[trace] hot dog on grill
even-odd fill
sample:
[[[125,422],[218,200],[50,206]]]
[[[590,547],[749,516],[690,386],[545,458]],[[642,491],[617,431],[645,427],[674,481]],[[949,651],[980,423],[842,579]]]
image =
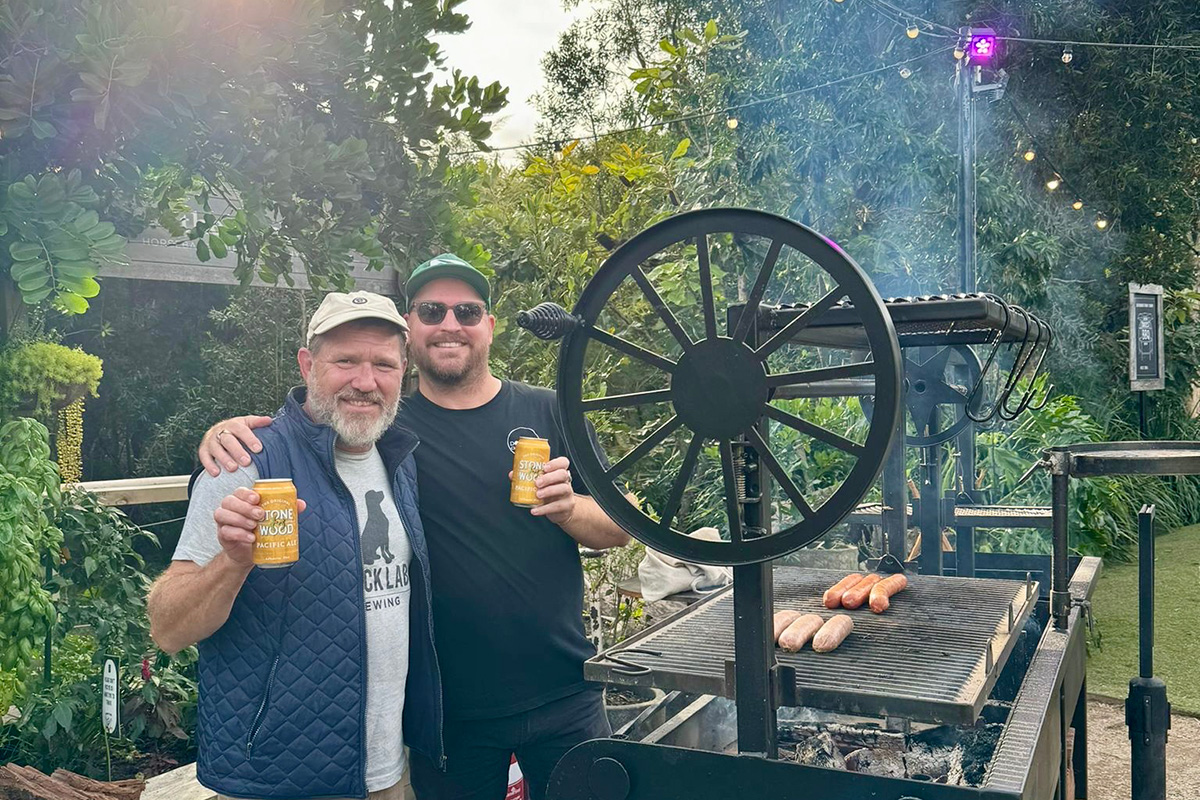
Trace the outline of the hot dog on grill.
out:
[[[781,648],[788,652],[798,652],[823,626],[824,622],[818,614],[806,614],[793,621],[779,638],[778,643]]]
[[[822,602],[826,609],[835,609],[841,607],[844,593],[858,583],[864,577],[858,573],[854,573],[845,577],[824,593]]]
[[[794,621],[801,616],[801,612],[792,610],[777,611],[774,615],[774,642],[778,642],[782,634],[789,626]]]
[[[873,573],[867,575],[851,588],[844,593],[842,597],[842,606],[847,609],[856,609],[863,605],[867,600],[872,587],[881,580],[881,576]]]
[[[872,611],[879,614],[887,610],[890,605],[890,597],[904,589],[908,583],[906,576],[902,574],[895,574],[878,582],[871,587],[869,598],[869,604]]]
[[[812,647],[815,652],[822,653],[830,652],[838,647],[847,637],[852,632],[854,625],[852,618],[845,614],[840,614],[833,617],[821,627],[819,631],[813,636]]]

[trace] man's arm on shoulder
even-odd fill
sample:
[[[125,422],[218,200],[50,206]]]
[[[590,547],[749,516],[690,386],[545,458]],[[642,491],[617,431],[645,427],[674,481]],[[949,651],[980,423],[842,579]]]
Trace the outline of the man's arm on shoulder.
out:
[[[213,477],[218,476],[223,468],[229,472],[234,472],[239,466],[250,466],[251,460],[247,450],[257,453],[261,451],[263,445],[252,430],[269,425],[273,419],[268,416],[247,415],[224,420],[213,425],[205,432],[198,450],[198,457],[205,470]]]

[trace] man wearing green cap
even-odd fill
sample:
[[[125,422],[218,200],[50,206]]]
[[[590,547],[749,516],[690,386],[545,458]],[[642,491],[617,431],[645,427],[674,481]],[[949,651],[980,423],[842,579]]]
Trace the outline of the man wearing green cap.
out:
[[[595,653],[582,626],[583,580],[577,545],[600,549],[627,544],[629,538],[570,477],[554,392],[494,377],[487,364],[496,318],[490,314],[490,287],[484,274],[456,256],[445,254],[416,267],[406,285],[410,359],[418,369],[419,390],[402,403],[397,421],[422,441],[416,452],[420,514],[429,545],[432,577],[434,630],[444,696],[446,760],[442,766],[414,753],[411,780],[419,798],[499,800],[505,796],[510,755],[515,754],[527,778],[532,800],[542,800],[553,765],[575,744],[610,733],[599,687],[583,681],[583,661]],[[542,505],[528,510],[508,501],[512,448],[521,436],[548,439],[553,457],[538,482]],[[247,426],[219,423],[206,435],[200,456],[207,466],[243,455],[234,439],[255,446]],[[234,433],[222,443],[213,431]]]

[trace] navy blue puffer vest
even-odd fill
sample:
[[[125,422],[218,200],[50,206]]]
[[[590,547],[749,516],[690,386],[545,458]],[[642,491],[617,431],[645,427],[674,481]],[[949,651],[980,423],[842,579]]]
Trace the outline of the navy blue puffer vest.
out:
[[[366,676],[364,599],[358,525],[353,500],[335,470],[333,458],[335,435],[331,428],[314,423],[302,409],[305,396],[303,388],[294,389],[271,425],[256,432],[264,449],[252,458],[261,478],[291,478],[308,506],[299,521],[301,560],[288,569],[253,569],[238,595],[226,624],[200,644],[197,779],[209,788],[234,797],[265,798],[365,797],[365,718]],[[392,489],[413,550],[409,672],[406,690],[403,733],[407,745],[439,764],[443,763],[441,688],[433,641],[428,551],[418,511],[413,435],[393,426],[377,444],[391,479]]]

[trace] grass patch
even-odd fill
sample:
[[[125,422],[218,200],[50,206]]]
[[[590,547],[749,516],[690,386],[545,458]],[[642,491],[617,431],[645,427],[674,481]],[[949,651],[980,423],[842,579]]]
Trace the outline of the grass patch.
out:
[[[1156,570],[1154,672],[1167,683],[1169,700],[1175,709],[1200,715],[1200,616],[1195,603],[1196,587],[1200,585],[1200,526],[1189,526],[1158,537],[1156,541]],[[1127,696],[1129,679],[1138,674],[1138,568],[1136,563],[1105,565],[1092,601],[1100,638],[1099,647],[1093,642],[1089,649],[1088,692],[1122,699]]]

